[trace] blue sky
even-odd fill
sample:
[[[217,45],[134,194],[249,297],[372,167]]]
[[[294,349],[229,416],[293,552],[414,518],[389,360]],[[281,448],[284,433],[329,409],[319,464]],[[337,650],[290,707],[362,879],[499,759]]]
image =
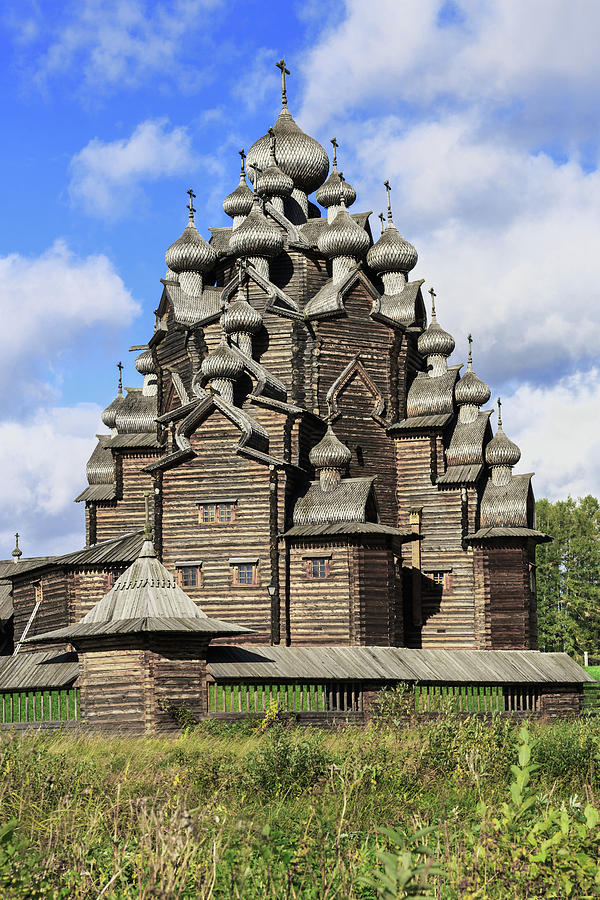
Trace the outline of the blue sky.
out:
[[[335,133],[344,174],[358,190],[356,209],[382,209],[384,178],[391,178],[396,225],[418,248],[420,260],[413,274],[437,288],[439,319],[457,338],[456,363],[466,356],[466,332],[473,331],[476,369],[504,399],[505,427],[523,448],[521,471],[535,470],[537,496],[600,493],[598,327],[598,249],[600,238],[597,87],[600,65],[594,39],[600,25],[600,8],[584,0],[456,0],[388,0],[287,3],[210,0],[8,1],[0,13],[3,50],[0,72],[5,127],[1,144],[3,216],[0,222],[0,296],[5,324],[0,342],[0,464],[6,475],[0,491],[0,540],[5,558],[18,528],[26,553],[57,552],[82,545],[82,509],[71,500],[80,491],[100,411],[114,396],[116,360],[127,363],[125,383],[139,384],[127,347],[149,339],[164,270],[164,251],[185,226],[185,189],[194,186],[200,229],[227,223],[220,201],[237,184],[238,152],[266,131],[279,110],[279,74],[273,63],[284,55],[291,69],[287,94],[297,122],[326,145]]]

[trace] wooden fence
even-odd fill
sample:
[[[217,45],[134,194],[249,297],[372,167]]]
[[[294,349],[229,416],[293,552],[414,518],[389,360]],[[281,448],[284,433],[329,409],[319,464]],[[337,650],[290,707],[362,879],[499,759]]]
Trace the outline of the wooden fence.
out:
[[[70,689],[10,692],[0,692],[0,724],[20,724],[57,723],[75,721],[80,720],[80,707],[79,688]]]

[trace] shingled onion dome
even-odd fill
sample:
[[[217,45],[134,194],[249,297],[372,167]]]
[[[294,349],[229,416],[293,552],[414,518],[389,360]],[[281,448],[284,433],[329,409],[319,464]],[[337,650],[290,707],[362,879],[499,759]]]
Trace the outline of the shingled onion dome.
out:
[[[241,225],[232,233],[229,244],[230,250],[239,258],[245,258],[265,278],[269,279],[269,268],[268,261],[276,256],[283,250],[284,242],[281,231],[268,220],[264,213],[259,197],[254,194],[252,210]]]
[[[351,451],[336,437],[330,424],[325,435],[319,443],[310,451],[309,460],[319,475],[321,489],[325,492],[333,490],[339,483],[343,473],[351,459]]]
[[[275,153],[275,134],[272,127],[269,131],[271,144],[268,164],[259,174],[257,180],[257,193],[262,199],[271,201],[276,209],[282,213],[284,212],[284,199],[292,194],[294,187],[293,181],[277,164]]]
[[[200,234],[197,229],[194,220],[194,214],[193,199],[195,195],[191,189],[188,192],[190,196],[188,224],[180,238],[171,245],[166,252],[165,257],[168,268],[178,276],[181,287],[185,293],[194,296],[202,295],[203,285],[203,276],[213,268],[217,260],[217,253]]]
[[[253,194],[246,181],[245,164],[244,166],[245,153],[243,149],[239,151],[241,158],[241,170],[239,183],[235,190],[228,195],[223,202],[223,208],[226,214],[233,219],[232,229],[235,229],[241,225],[245,218],[250,212],[252,208]]]
[[[498,424],[496,433],[486,447],[485,454],[486,461],[492,470],[491,475],[494,485],[506,485],[512,477],[512,468],[520,461],[521,453],[519,447],[506,436],[502,429],[501,406],[501,401],[498,397]]]
[[[387,225],[381,236],[370,249],[367,255],[367,263],[375,272],[380,273],[384,284],[384,294],[393,295],[401,292],[407,280],[406,276],[416,265],[418,258],[416,248],[404,238],[393,223],[390,194],[391,190],[390,183],[386,180],[385,185],[387,192]]]
[[[455,398],[459,408],[459,421],[466,423],[473,421],[477,418],[479,408],[490,400],[491,392],[489,386],[485,383],[474,373],[472,365],[472,337],[469,333],[468,338],[469,349],[466,374],[457,382],[455,389]]]
[[[122,386],[122,363],[120,362],[116,365],[119,371],[118,382],[118,392],[116,397],[102,413],[101,415],[101,419],[104,425],[116,434],[116,419],[120,408],[124,401]]]
[[[224,401],[233,405],[233,383],[237,380],[244,370],[244,365],[240,356],[231,349],[224,333],[218,347],[203,360],[201,367],[202,373],[208,380],[214,393],[219,394]]]
[[[447,369],[447,359],[455,348],[454,338],[439,325],[436,318],[435,301],[435,292],[432,287],[429,292],[432,299],[432,317],[428,328],[419,336],[417,345],[419,353],[427,359],[429,375],[434,378],[444,373]]]
[[[285,75],[289,73],[283,60],[276,65],[282,70],[282,109],[277,120],[273,126],[273,130],[277,143],[277,164],[282,171],[292,179],[294,187],[291,197],[296,200],[302,214],[299,221],[305,221],[308,216],[308,203],[307,196],[323,184],[329,172],[329,161],[327,153],[320,143],[308,135],[296,124],[287,107],[287,98],[285,86]],[[269,165],[271,139],[268,133],[256,141],[249,150],[247,160],[248,164],[264,169]]]
[[[151,350],[148,348],[142,351],[135,359],[135,367],[139,373],[144,376],[144,385],[142,390],[143,396],[153,396],[157,394],[157,374]]]
[[[18,531],[15,535],[15,547],[11,553],[14,563],[18,563],[22,555],[22,551],[19,546],[19,535]]]
[[[222,323],[224,332],[232,337],[237,346],[246,355],[252,358],[252,336],[258,333],[262,327],[263,321],[261,314],[247,301],[242,292],[242,283],[240,279],[237,297],[227,308],[223,316]]]
[[[337,165],[337,152],[338,144],[335,137],[330,140],[333,146],[333,161],[331,174],[325,183],[316,192],[316,201],[327,210],[327,216],[328,224],[332,224],[340,207],[340,196],[343,196],[346,208],[350,207],[356,201],[356,192],[352,186],[344,180],[343,173],[338,172]]]
[[[318,249],[326,256],[332,258],[332,274],[334,284],[342,281],[357,264],[358,260],[364,258],[370,246],[370,240],[365,230],[355,222],[346,209],[343,196],[340,196],[340,208],[333,223],[322,229],[318,241]]]

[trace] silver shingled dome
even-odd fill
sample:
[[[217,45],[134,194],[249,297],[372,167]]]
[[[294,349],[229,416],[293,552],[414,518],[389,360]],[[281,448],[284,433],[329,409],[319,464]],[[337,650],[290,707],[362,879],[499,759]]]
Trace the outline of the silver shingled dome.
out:
[[[217,348],[206,357],[203,361],[201,367],[203,375],[210,379],[226,379],[234,381],[242,374],[244,368],[244,364],[238,355],[230,348],[224,335],[223,335]]]
[[[370,249],[367,255],[367,263],[374,271],[382,274],[390,272],[409,273],[417,263],[418,255],[415,247],[403,238],[393,223],[388,222],[386,229],[377,241]]]
[[[370,241],[366,231],[355,222],[346,209],[343,202],[332,224],[323,228],[318,240],[318,249],[327,257],[351,257],[355,259],[362,259],[369,249]]]
[[[273,127],[277,145],[277,164],[282,171],[292,179],[294,186],[308,194],[316,190],[326,180],[329,169],[329,160],[325,149],[314,139],[302,131],[296,123],[286,107],[284,107]],[[253,144],[248,153],[247,165],[265,169],[269,164],[271,139],[268,133]]]
[[[193,272],[206,273],[213,268],[217,260],[217,255],[215,251],[199,233],[193,221],[190,220],[181,237],[170,246],[166,252],[165,258],[168,268],[177,274],[184,272]]]
[[[317,469],[327,468],[342,469],[346,467],[351,459],[351,451],[337,438],[329,424],[326,434],[318,444],[310,451],[309,458],[310,463]]]
[[[259,199],[255,196],[251,212],[240,226],[232,232],[229,244],[230,250],[238,257],[257,257],[272,258],[278,255],[283,248],[284,243],[282,233],[268,221],[261,207]]]

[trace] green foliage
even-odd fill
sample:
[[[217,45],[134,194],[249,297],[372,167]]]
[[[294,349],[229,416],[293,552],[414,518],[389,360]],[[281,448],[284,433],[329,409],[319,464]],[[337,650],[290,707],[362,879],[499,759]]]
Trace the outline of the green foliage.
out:
[[[376,858],[383,868],[376,869],[372,877],[362,879],[364,883],[376,888],[377,896],[383,900],[397,900],[397,898],[424,897],[435,897],[429,890],[432,878],[443,874],[442,869],[433,865],[434,854],[431,848],[421,841],[436,830],[430,826],[408,836],[395,829],[382,829],[380,833],[388,838],[393,849],[377,849]]]
[[[543,498],[536,503],[537,528],[553,537],[552,543],[540,545],[537,551],[537,585],[539,648],[546,651],[562,650],[581,656],[584,650],[600,653],[600,505],[597,499],[589,495],[576,501],[571,498],[553,503]]]
[[[296,794],[315,784],[326,772],[331,763],[331,758],[321,747],[313,735],[298,742],[293,740],[289,732],[280,726],[272,726],[266,741],[256,752],[249,754],[245,763],[246,774],[253,784],[269,795]]]

